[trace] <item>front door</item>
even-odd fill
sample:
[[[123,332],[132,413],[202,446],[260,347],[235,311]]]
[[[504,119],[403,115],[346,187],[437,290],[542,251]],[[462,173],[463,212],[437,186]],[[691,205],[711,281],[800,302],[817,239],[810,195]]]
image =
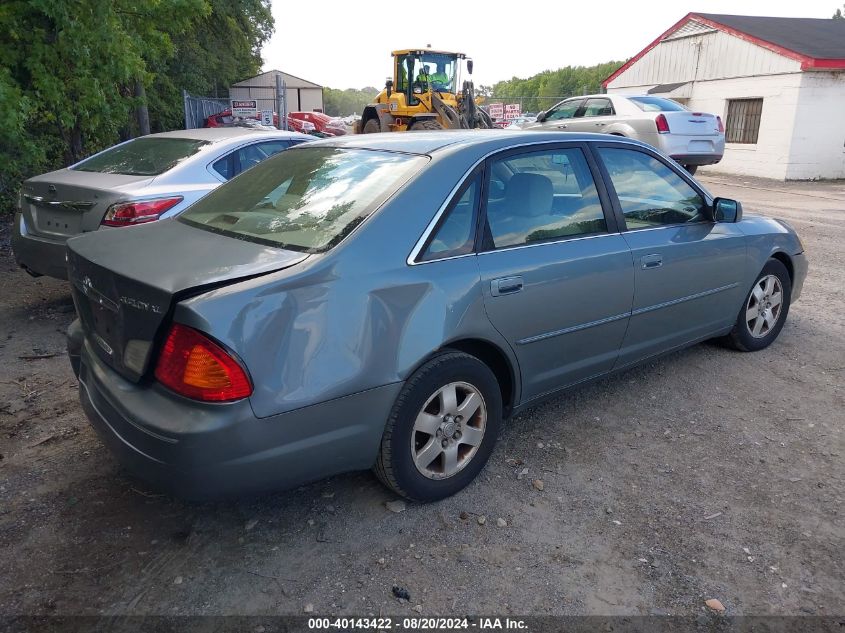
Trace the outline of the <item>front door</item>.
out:
[[[612,369],[626,329],[633,297],[634,275],[629,247],[616,228],[615,219],[603,190],[596,186],[594,171],[583,147],[575,144],[557,144],[546,148],[514,150],[489,161],[483,222],[484,238],[478,259],[486,309],[491,322],[509,342],[518,359],[523,388],[522,402]]]
[[[633,254],[636,288],[630,322],[617,365],[621,367],[642,359],[721,332],[735,321],[745,290],[742,284],[746,261],[746,239],[735,223],[714,223],[704,195],[681,175],[680,171],[646,150],[629,146],[602,144],[597,152],[606,170],[618,210],[624,218],[626,229],[623,235]]]

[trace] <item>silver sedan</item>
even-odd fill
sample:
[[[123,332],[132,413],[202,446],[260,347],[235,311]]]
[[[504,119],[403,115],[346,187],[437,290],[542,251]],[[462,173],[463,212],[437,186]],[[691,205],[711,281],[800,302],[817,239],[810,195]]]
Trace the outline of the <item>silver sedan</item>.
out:
[[[32,274],[66,278],[65,241],[72,236],[104,227],[126,227],[174,216],[211,191],[241,172],[282,150],[314,138],[300,133],[240,128],[183,130],[149,135],[121,143],[69,167],[31,178],[24,182],[14,223],[12,246],[17,263]]]
[[[718,163],[723,158],[725,143],[724,127],[721,118],[717,115],[702,112],[692,112],[677,102],[666,98],[650,95],[597,94],[566,99],[544,112],[539,112],[535,125],[527,125],[524,129],[571,132],[595,132],[636,139],[655,147],[684,166],[690,174],[694,174],[698,166]]]

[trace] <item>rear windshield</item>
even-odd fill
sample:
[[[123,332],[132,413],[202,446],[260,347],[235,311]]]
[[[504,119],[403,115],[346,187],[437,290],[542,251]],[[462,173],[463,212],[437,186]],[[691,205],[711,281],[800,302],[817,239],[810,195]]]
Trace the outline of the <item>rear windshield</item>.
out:
[[[339,242],[381,204],[406,180],[427,162],[427,157],[374,150],[321,147],[304,147],[280,153],[245,172],[203,198],[184,212],[179,219],[187,224],[240,239],[311,253],[328,250]]]
[[[684,111],[687,109],[674,100],[658,97],[647,97],[629,97],[629,100],[639,107],[642,110],[647,112],[662,111]]]
[[[198,152],[208,141],[194,139],[158,137],[141,137],[111,148],[84,161],[72,168],[75,170],[93,172],[146,176],[155,176],[170,170],[182,161]]]

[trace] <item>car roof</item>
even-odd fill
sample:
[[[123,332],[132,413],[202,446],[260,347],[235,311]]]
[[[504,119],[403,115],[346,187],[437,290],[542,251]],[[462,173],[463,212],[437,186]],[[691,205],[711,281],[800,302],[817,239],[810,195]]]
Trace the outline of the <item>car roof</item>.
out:
[[[381,150],[419,154],[432,155],[447,148],[468,147],[472,146],[483,147],[490,150],[505,149],[509,147],[546,142],[622,141],[642,145],[637,141],[621,137],[609,137],[605,134],[579,133],[552,131],[547,132],[527,130],[520,131],[495,129],[497,130],[450,130],[418,132],[361,134],[325,139],[308,144],[309,147],[324,146]]]
[[[220,127],[218,128],[202,128],[181,130],[152,134],[148,136],[151,138],[169,138],[192,139],[208,141],[213,143],[230,139],[256,135],[277,136],[283,138],[305,136],[295,132],[279,130],[269,130],[246,127]]]

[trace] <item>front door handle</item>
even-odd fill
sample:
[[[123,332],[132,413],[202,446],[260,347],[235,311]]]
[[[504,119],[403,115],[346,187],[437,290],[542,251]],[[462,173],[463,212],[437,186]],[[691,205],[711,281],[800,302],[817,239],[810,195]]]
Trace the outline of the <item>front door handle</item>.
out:
[[[556,126],[559,129],[565,129],[569,126],[566,124],[561,124]]]
[[[661,267],[663,263],[663,259],[661,254],[649,254],[641,258],[641,264],[643,269],[651,269]]]
[[[603,126],[607,124],[604,122],[596,122],[595,125],[598,126]]]
[[[491,292],[492,296],[498,296],[517,293],[523,289],[523,280],[521,276],[511,276],[513,277],[508,277],[496,279],[491,281]]]

